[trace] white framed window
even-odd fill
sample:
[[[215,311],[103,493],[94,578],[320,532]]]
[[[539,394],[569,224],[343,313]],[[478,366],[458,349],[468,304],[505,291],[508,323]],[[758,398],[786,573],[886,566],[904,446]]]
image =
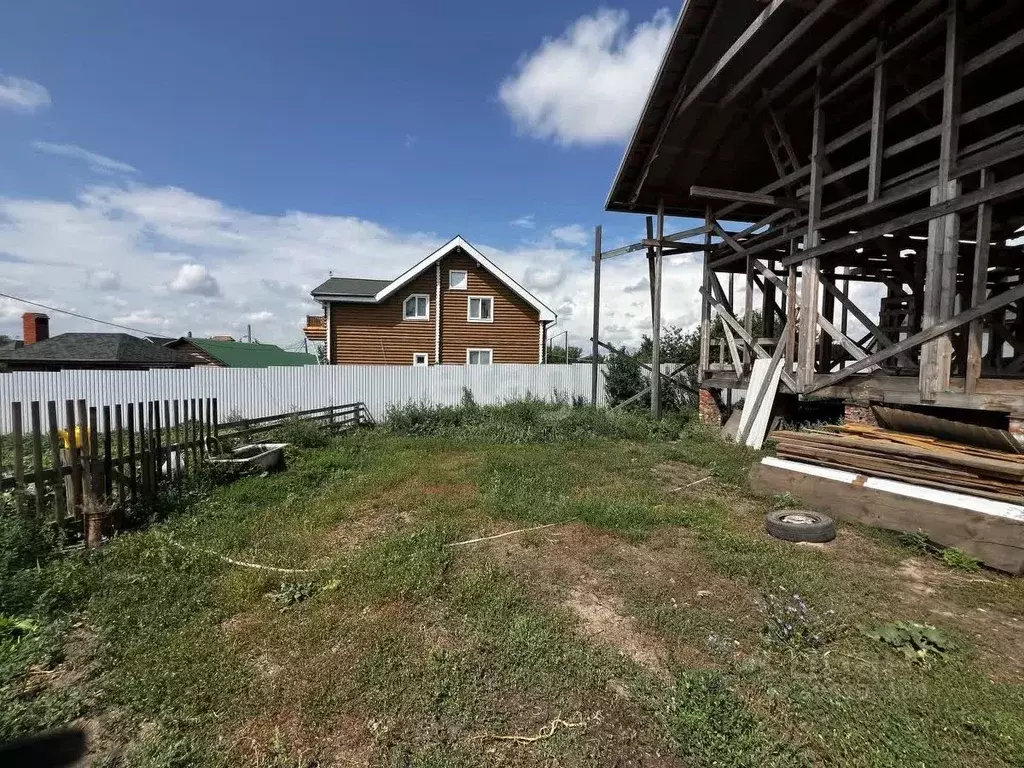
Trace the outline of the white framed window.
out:
[[[471,348],[467,350],[467,357],[466,362],[470,365],[488,365],[492,364],[492,349]]]
[[[403,316],[406,320],[429,320],[429,296],[425,294],[415,294],[407,297],[404,303]]]
[[[429,360],[428,353],[414,353],[413,366],[426,366],[429,364]]]
[[[466,290],[468,286],[468,272],[465,270],[449,270],[449,289],[454,290]]]
[[[472,322],[493,322],[493,297],[469,297],[468,302],[468,320]]]

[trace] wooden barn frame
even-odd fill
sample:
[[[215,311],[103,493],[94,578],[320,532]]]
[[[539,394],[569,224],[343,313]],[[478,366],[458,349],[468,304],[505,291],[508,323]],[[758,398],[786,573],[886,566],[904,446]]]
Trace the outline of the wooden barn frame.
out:
[[[880,402],[1000,412],[1013,430],[1024,425],[1024,263],[1014,239],[1024,220],[1024,2],[984,0],[817,0],[687,0],[607,200],[607,210],[648,214],[646,238],[623,248],[602,252],[599,231],[595,251],[594,340],[597,353],[601,260],[645,249],[650,267],[654,367],[660,362],[662,272],[665,255],[702,252],[700,381],[703,401],[719,390],[745,387],[755,358],[783,359],[781,391],[805,398],[837,398],[854,405]],[[664,234],[665,216],[698,218],[703,223],[681,233]],[[753,308],[763,311],[763,334],[755,339],[751,323]],[[724,320],[724,339],[710,338],[714,315]],[[652,408],[657,412],[661,377],[652,377]]]

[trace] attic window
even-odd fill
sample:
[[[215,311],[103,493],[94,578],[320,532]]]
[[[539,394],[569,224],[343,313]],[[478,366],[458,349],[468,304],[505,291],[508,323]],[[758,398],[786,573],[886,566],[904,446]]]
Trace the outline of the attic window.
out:
[[[468,286],[468,272],[465,270],[449,270],[449,289],[454,290],[466,290]]]
[[[472,322],[493,322],[493,297],[470,297],[468,301],[468,320]]]
[[[409,320],[425,320],[429,319],[429,297],[426,295],[411,295],[404,301],[404,319]]]

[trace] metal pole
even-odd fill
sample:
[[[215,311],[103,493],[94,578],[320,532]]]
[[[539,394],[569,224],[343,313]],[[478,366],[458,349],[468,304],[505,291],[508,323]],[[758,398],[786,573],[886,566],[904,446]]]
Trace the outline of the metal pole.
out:
[[[602,226],[598,224],[595,228],[594,263],[593,315],[592,348],[592,356],[591,369],[592,375],[591,398],[591,405],[596,407],[598,395],[599,360],[599,348],[598,344],[600,320],[600,291],[602,236]]]

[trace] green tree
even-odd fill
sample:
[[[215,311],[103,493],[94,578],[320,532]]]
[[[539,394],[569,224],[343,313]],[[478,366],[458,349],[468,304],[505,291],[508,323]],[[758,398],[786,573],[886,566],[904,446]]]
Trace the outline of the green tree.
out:
[[[547,353],[546,360],[550,364],[566,363],[566,348],[563,346],[556,346],[550,343],[547,348]],[[568,360],[570,363],[579,362],[583,355],[583,350],[579,347],[570,345],[568,348]]]

